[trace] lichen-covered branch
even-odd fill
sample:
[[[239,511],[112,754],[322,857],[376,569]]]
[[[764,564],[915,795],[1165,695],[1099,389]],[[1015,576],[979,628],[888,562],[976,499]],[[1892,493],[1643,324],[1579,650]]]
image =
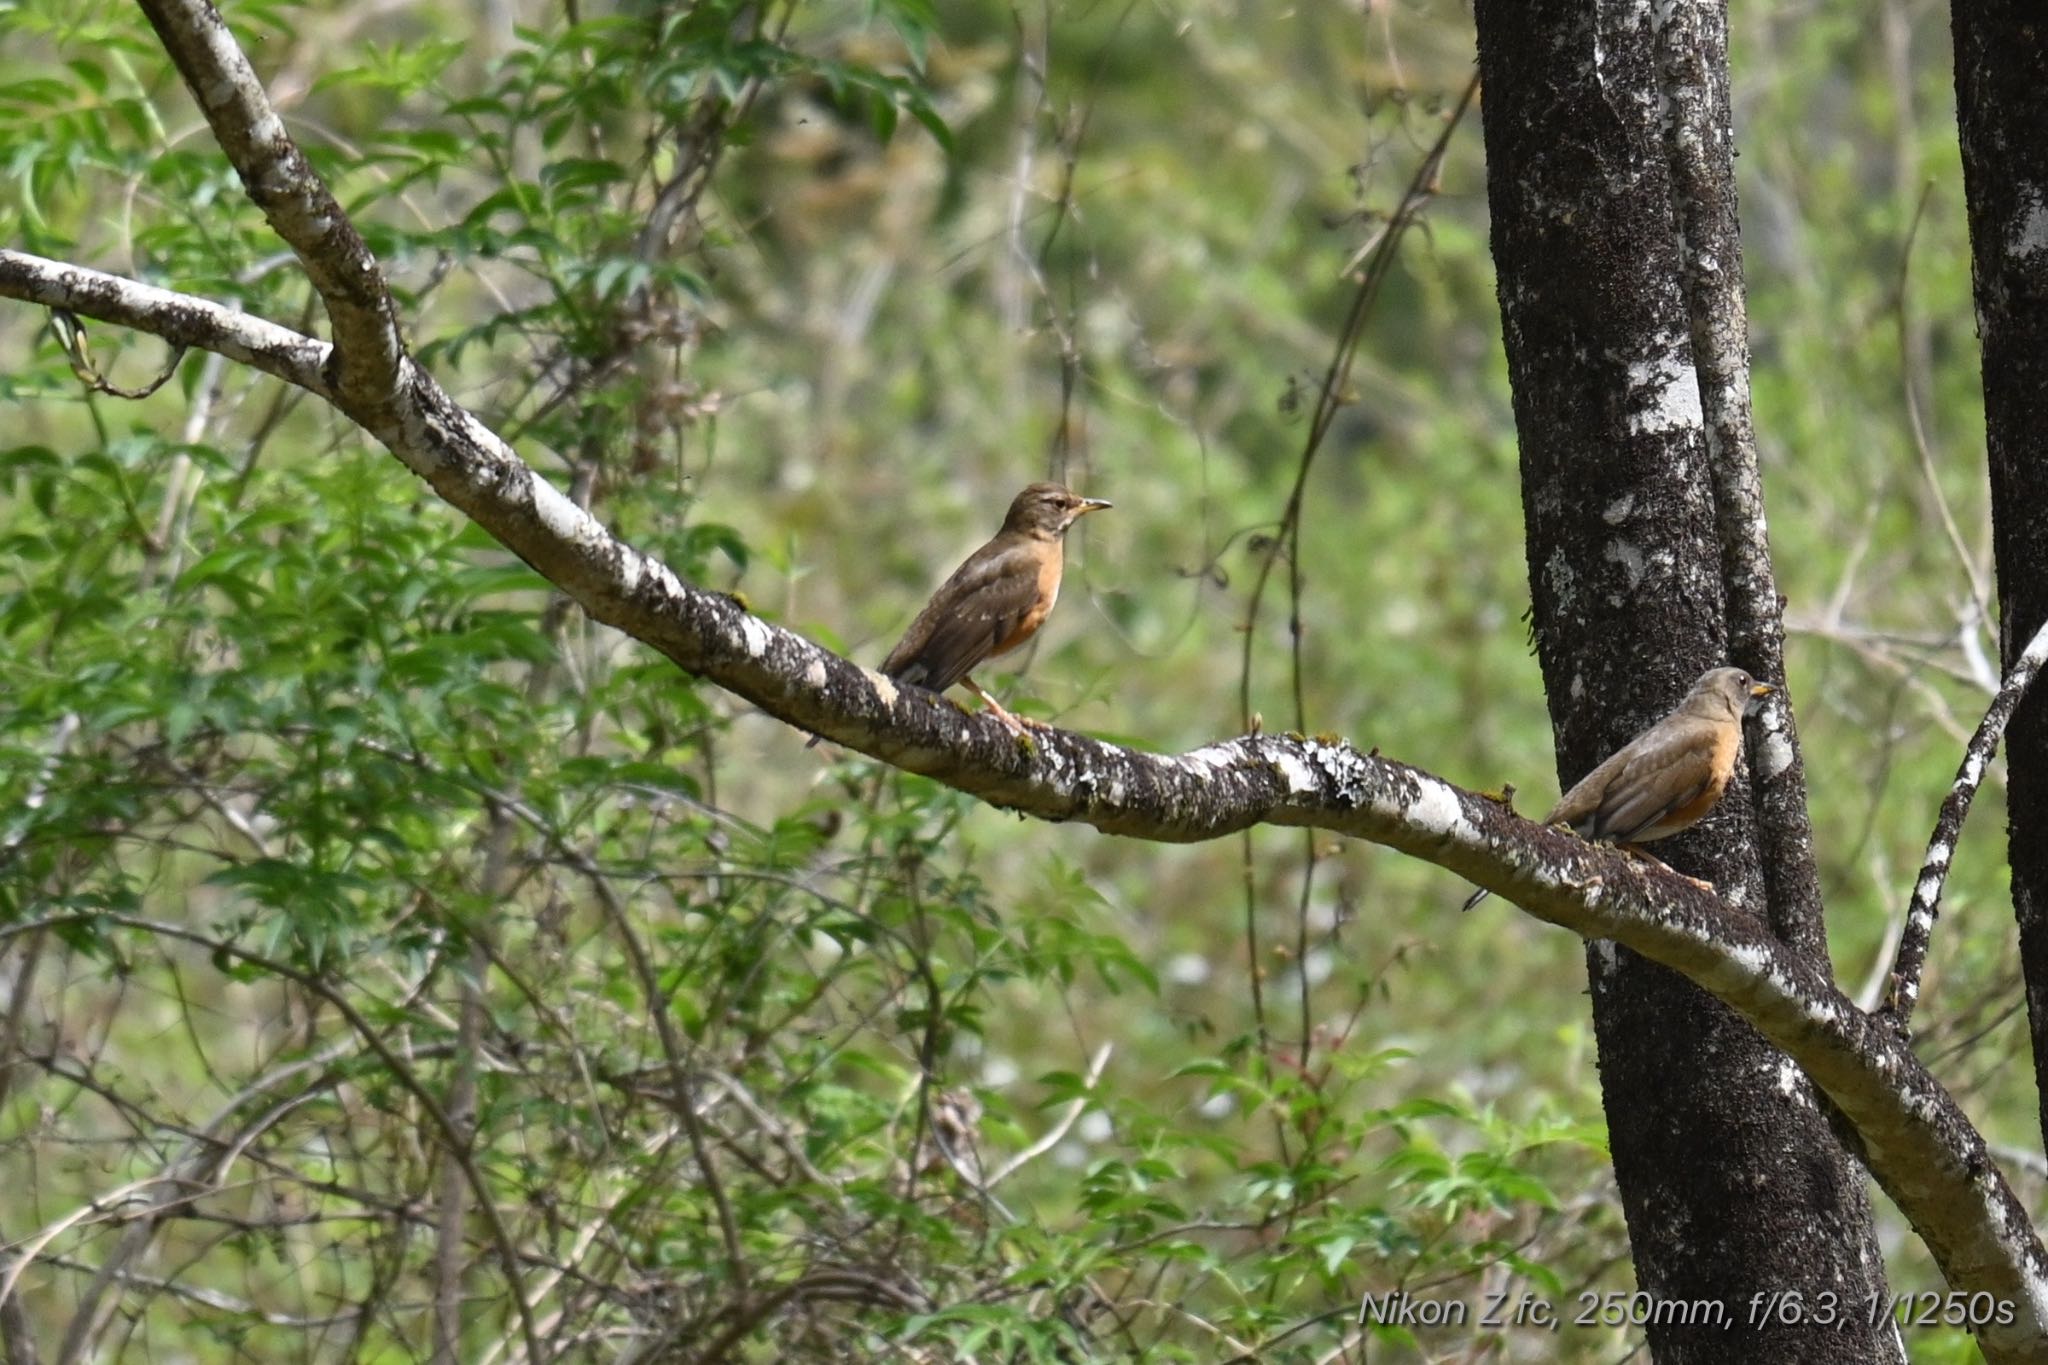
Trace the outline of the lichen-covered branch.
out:
[[[348,216],[284,128],[245,54],[211,0],[139,0],[139,6],[187,85],[216,140],[267,222],[297,257],[324,304],[334,331],[333,380],[352,416],[395,399],[405,349],[382,270]]]
[[[149,333],[175,344],[222,355],[331,400],[336,396],[322,375],[331,350],[327,344],[240,311],[202,299],[20,251],[0,248],[0,295]]]
[[[1903,1038],[1909,1033],[1911,1015],[1919,995],[1920,979],[1953,856],[1967,815],[2010,719],[2048,659],[2048,624],[2041,626],[2022,650],[1969,742],[1952,787],[1939,810],[1921,870],[1913,888],[1882,1012],[1890,1026]]]

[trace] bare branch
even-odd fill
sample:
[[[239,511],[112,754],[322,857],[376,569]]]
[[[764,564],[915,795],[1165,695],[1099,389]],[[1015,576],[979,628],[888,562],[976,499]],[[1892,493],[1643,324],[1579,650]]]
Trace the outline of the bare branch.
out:
[[[12,250],[0,249],[0,294],[140,330],[180,345],[217,353],[332,400],[335,396],[322,373],[332,349],[324,343],[229,307],[105,273]]]
[[[123,916],[123,924],[170,939],[197,945],[246,963],[280,979],[287,979],[319,997],[338,1013],[385,1067],[385,1072],[419,1104],[451,1160],[461,1166],[494,1242],[528,1349],[529,1365],[549,1359],[541,1346],[519,1273],[520,1259],[476,1161],[444,1108],[360,1011],[325,979],[246,949],[233,942],[180,925]],[[128,1183],[32,1237],[26,1254],[17,1250],[0,1282],[0,1305],[13,1293],[18,1279],[43,1246],[71,1224],[132,1202],[148,1202],[142,1193],[160,1182],[188,1180],[176,1171]],[[92,916],[61,916],[0,927],[0,942],[38,927],[84,922]]]

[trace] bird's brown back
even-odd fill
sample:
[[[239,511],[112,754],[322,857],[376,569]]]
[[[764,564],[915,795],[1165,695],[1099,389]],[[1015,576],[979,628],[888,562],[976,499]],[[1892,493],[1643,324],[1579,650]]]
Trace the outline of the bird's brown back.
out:
[[[942,692],[957,683],[982,662],[1022,646],[1042,624],[1056,600],[1064,565],[1060,539],[1041,539],[1024,532],[1005,530],[969,557],[937,591],[884,662],[881,671],[892,678]]]
[[[1562,797],[1544,823],[1565,823],[1587,839],[1642,843],[1668,837],[1696,824],[1719,801],[1733,773],[1742,738],[1742,718],[1755,694],[1750,677],[1737,669],[1715,669],[1703,675],[1676,708],[1590,772]]]
[[[1079,496],[1057,483],[1038,483],[1027,486],[1011,501],[1000,533],[973,554],[943,583],[884,662],[882,671],[892,678],[942,692],[963,679],[981,662],[1020,647],[1038,630],[1056,603],[1063,571],[1063,537],[1074,520],[1109,503]]]
[[[1674,714],[1602,763],[1566,793],[1544,823],[1564,823],[1588,840],[1642,843],[1670,836],[1699,821],[1721,796],[1731,775],[1740,738],[1740,728]]]

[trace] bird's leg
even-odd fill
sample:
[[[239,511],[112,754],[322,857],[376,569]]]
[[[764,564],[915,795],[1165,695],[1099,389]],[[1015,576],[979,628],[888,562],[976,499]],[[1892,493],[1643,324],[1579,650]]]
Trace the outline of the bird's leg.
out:
[[[1618,846],[1624,853],[1660,868],[1700,889],[1718,895],[1718,890],[1712,882],[1701,879],[1679,872],[1667,863],[1635,844],[1622,844]]]
[[[970,677],[961,678],[961,685],[965,687],[985,704],[1000,722],[1020,738],[1025,736],[1025,727],[1043,728],[1039,722],[1013,715]]]

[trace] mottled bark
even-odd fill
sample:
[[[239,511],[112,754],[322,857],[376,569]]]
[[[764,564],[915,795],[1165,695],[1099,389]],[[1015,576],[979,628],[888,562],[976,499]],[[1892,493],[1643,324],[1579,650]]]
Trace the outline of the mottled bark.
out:
[[[1972,247],[1974,291],[1982,360],[2003,666],[2009,673],[2030,638],[2048,621],[2048,75],[2048,14],[2036,0],[1955,0],[1952,10],[1960,134]],[[2009,858],[2044,1136],[2048,1138],[2048,693],[2036,687],[2017,709],[2007,730]]]
[[[1680,212],[1664,122],[1663,72],[1687,66],[1659,47],[1651,7],[1596,7],[1572,0],[1482,0],[1477,9],[1494,247],[1521,456],[1536,643],[1556,730],[1561,784],[1567,785],[1668,707],[1702,670],[1729,657],[1722,529],[1704,419]],[[1611,1144],[1640,1284],[1657,1297],[1739,1304],[1777,1292],[1865,1301],[1885,1284],[1861,1179],[1807,1091],[1754,1029],[1686,981],[1620,947],[1592,943],[1587,960]],[[1747,773],[1703,827],[1657,846],[1673,867],[1712,879],[1730,904],[1770,924]],[[1841,1330],[1777,1322],[1740,1328],[1740,1357],[1760,1362],[1901,1360],[1896,1334],[1867,1322]],[[1732,1339],[1721,1327],[1670,1321],[1647,1328],[1658,1361],[1727,1361]],[[1743,381],[1724,321],[1712,334],[1719,411],[1738,441],[1746,439],[1746,406],[1731,395]],[[1762,528],[1758,505],[1730,508],[1728,521],[1755,526],[1733,568],[1752,597]],[[1797,781],[1796,764],[1772,761],[1772,782]],[[1696,113],[1680,120],[1695,138],[1715,120]],[[1746,649],[1770,643],[1750,621]]]
[[[218,9],[208,0],[139,0],[139,6],[184,80],[216,140],[273,231],[292,249],[326,309],[335,340],[332,381],[358,410],[385,401],[391,393],[405,352],[392,301],[380,267],[345,211],[293,141]]]

